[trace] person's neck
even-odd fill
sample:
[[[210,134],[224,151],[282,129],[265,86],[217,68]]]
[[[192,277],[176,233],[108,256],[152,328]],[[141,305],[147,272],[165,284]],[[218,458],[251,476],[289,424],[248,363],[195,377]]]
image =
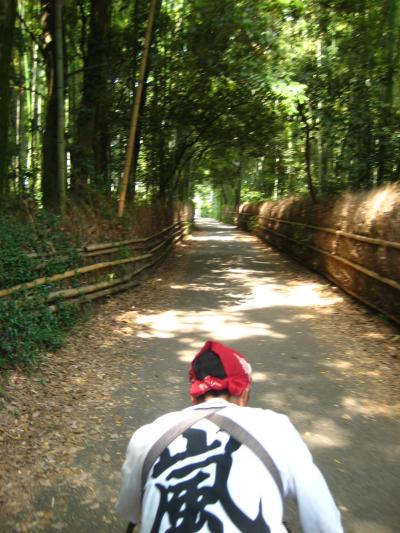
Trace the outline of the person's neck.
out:
[[[210,395],[206,395],[204,398],[203,402],[206,402],[216,400],[221,400],[226,401],[232,403],[237,403],[237,398],[233,397],[234,396],[222,395],[218,396]]]
[[[193,405],[195,405],[210,401],[219,399],[240,406],[246,406],[249,400],[249,389],[245,389],[239,396],[235,396],[225,395],[215,396],[211,394],[207,394],[200,400],[196,396],[191,395],[191,400]]]

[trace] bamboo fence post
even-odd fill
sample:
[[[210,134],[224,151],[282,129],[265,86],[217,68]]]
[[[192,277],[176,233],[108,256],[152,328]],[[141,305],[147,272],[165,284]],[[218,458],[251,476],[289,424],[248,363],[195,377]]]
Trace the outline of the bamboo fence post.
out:
[[[174,244],[181,238],[187,223],[179,220],[160,231],[146,238],[138,239],[132,239],[110,243],[87,245],[79,250],[81,257],[88,257],[114,253],[127,244],[138,244],[151,243],[154,239],[159,238],[169,232],[160,243],[154,245],[144,254],[116,260],[97,263],[89,265],[46,277],[44,276],[28,282],[22,283],[6,289],[0,290],[0,297],[8,296],[19,290],[37,287],[47,283],[51,283],[71,278],[75,276],[114,266],[137,262],[150,259],[150,262],[131,273],[111,281],[104,281],[80,287],[68,289],[62,289],[49,293],[47,298],[49,302],[60,298],[71,299],[83,295],[87,299],[89,294],[91,299],[95,298],[94,294],[107,294],[118,290],[135,282],[129,281],[154,264],[169,251]],[[168,248],[158,257],[153,257],[156,252],[166,246]],[[43,267],[45,263],[37,266]]]
[[[89,285],[85,285],[81,287],[60,290],[49,293],[47,297],[47,301],[51,302],[59,298],[69,299],[80,295],[98,291],[99,290],[115,286],[126,282],[136,276],[137,272],[136,270],[135,272],[114,280],[110,281],[104,281]]]
[[[60,308],[66,305],[71,305],[88,302],[106,296],[114,294],[133,287],[138,285],[140,283],[137,281],[133,281],[108,289],[85,295],[75,299],[50,306],[49,309],[54,312]]]
[[[7,289],[0,290],[0,297],[3,297],[22,289],[29,289],[49,283],[59,281],[73,277],[77,275],[114,266],[136,262],[151,257],[149,254],[144,254],[146,255],[99,263],[89,265],[73,270],[67,271],[64,273],[46,277],[42,277],[35,280],[17,285]]]

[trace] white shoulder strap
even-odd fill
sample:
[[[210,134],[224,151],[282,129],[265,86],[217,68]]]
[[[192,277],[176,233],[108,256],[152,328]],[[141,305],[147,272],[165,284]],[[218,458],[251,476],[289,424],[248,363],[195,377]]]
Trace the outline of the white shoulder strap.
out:
[[[142,493],[149,473],[153,465],[164,449],[166,449],[175,439],[198,421],[209,416],[217,411],[221,409],[221,407],[216,408],[206,408],[194,409],[190,411],[188,416],[165,432],[153,445],[148,452],[143,463],[141,480],[142,486]]]
[[[276,484],[282,497],[282,501],[284,501],[285,497],[283,485],[281,477],[277,468],[271,457],[267,451],[255,437],[239,424],[230,418],[214,413],[207,418],[232,436],[234,439],[248,447],[262,462],[270,473]]]
[[[190,415],[164,433],[153,445],[145,458],[142,469],[142,494],[149,473],[154,463],[164,450],[180,435],[190,427],[203,418],[207,418],[229,434],[236,440],[250,449],[262,461],[274,480],[283,500],[285,499],[283,484],[278,469],[267,451],[256,438],[240,425],[231,419],[216,413],[222,408],[203,408],[190,411]]]

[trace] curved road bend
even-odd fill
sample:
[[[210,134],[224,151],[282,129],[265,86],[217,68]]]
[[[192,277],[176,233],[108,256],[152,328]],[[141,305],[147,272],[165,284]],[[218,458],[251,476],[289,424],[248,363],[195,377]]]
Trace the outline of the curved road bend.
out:
[[[155,275],[158,281],[145,281],[144,289],[155,288],[149,304],[139,300],[136,290],[113,299],[115,327],[122,330],[112,349],[120,350],[130,371],[121,373],[109,419],[110,433],[113,417],[123,420],[118,439],[110,440],[106,434],[103,441],[91,444],[74,458],[76,466],[91,473],[99,506],[84,506],[85,486],[69,488],[67,483],[58,491],[64,504],[58,513],[62,532],[121,531],[124,524],[112,513],[112,502],[119,488],[119,471],[130,432],[140,425],[169,410],[187,406],[187,362],[207,338],[214,338],[233,346],[251,359],[254,373],[251,405],[274,409],[289,415],[307,442],[330,487],[341,510],[346,531],[353,533],[394,533],[400,531],[400,421],[394,410],[395,399],[387,382],[391,373],[385,362],[379,332],[390,327],[346,298],[319,278],[252,237],[230,226],[207,220],[198,221],[193,236],[183,243]],[[54,489],[38,489],[36,506],[45,510],[58,496]],[[93,460],[94,454],[101,456],[107,451],[110,461],[99,465]],[[290,511],[289,521],[297,532],[296,522]],[[91,340],[87,340],[82,349],[91,351]],[[103,328],[100,316],[96,327]]]

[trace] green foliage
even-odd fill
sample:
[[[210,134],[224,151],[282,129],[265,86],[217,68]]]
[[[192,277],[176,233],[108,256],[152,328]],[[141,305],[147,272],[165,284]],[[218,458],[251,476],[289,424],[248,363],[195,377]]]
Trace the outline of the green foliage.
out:
[[[42,212],[36,220],[27,225],[4,216],[0,218],[0,287],[3,289],[41,277],[65,271],[78,265],[77,253],[62,231],[59,218]],[[17,291],[6,297],[0,298],[0,368],[9,365],[26,364],[35,360],[41,348],[55,348],[61,345],[64,330],[71,326],[79,314],[74,307],[64,307],[57,313],[51,312],[46,301],[46,296],[55,286],[43,285],[31,290]],[[46,261],[47,254],[56,254],[50,257]]]
[[[75,248],[70,242],[63,231],[58,217],[49,213],[41,212],[36,219],[28,224],[16,221],[9,217],[0,217],[0,285],[3,289],[41,277],[63,272],[74,267],[79,264],[79,258]]]
[[[309,194],[312,187],[319,196],[336,194],[348,188],[361,189],[400,179],[400,2],[396,0],[331,1],[323,0],[180,0],[159,2],[144,101],[140,111],[140,149],[134,183],[129,185],[129,205],[196,197],[202,216],[228,216],[240,202]],[[97,207],[104,215],[105,205],[97,201],[100,196],[117,197],[125,156],[131,112],[147,21],[149,2],[119,0],[63,2],[66,87],[66,127],[69,193]],[[56,112],[45,105],[55,76],[48,52],[52,44],[50,9],[54,2],[18,2],[18,16],[14,24],[7,23],[0,37],[7,58],[0,77],[1,122],[10,125],[0,148],[0,203],[15,198],[18,205],[33,204],[40,206],[44,196],[51,199],[58,182],[44,180],[44,159],[55,162],[56,151],[46,145],[44,131],[55,141]],[[5,288],[70,269],[80,264],[73,247],[66,239],[58,218],[42,213],[37,221],[21,224],[0,216],[0,288]],[[27,331],[32,323],[45,344],[51,342],[49,334],[20,294],[14,295],[3,310],[4,316],[24,322],[18,310],[26,305]],[[35,291],[32,295],[41,310],[45,295]],[[117,257],[129,255],[128,249],[122,249]],[[14,37],[4,38],[15,25]],[[114,274],[124,273],[129,267],[120,267]]]
[[[114,258],[123,259],[130,257],[135,254],[131,250],[128,246],[124,246],[119,249],[116,257]]]
[[[244,214],[239,216],[239,227],[244,230],[253,233],[257,233],[258,229],[260,228],[260,224],[259,219],[257,215],[244,215]]]
[[[20,292],[14,295],[0,299],[0,368],[19,365],[26,365],[32,363],[38,358],[40,350],[44,348],[53,349],[59,347],[62,343],[65,331],[75,323],[79,315],[76,309],[70,306],[63,308],[57,313],[51,312],[46,301],[47,288],[40,290]]]
[[[258,202],[265,200],[265,195],[260,191],[254,190],[250,190],[249,187],[245,187],[241,194],[241,201],[244,202],[249,202],[253,203]]]
[[[251,232],[253,233],[257,233],[257,232],[260,227],[260,222],[258,217],[256,216],[248,216],[250,217],[245,217],[247,218],[246,225],[246,229]]]
[[[340,192],[347,188],[362,189],[400,178],[400,139],[398,126],[400,119],[400,3],[396,0],[375,1],[277,0],[268,3],[262,0],[183,0],[159,3],[141,117],[136,182],[130,184],[130,200],[141,201],[184,199],[192,198],[196,185],[203,182],[213,187],[215,203],[203,212],[209,214],[242,201],[310,193],[310,180],[318,196]],[[148,13],[149,1],[85,1],[64,3],[65,34],[68,159],[68,180],[71,190],[89,199],[98,191],[117,197],[124,162],[133,98],[137,80]],[[20,2],[13,47],[8,153],[7,161],[0,161],[0,169],[9,165],[9,174],[0,176],[0,193],[40,203],[47,184],[42,182],[43,133],[53,115],[46,116],[44,102],[52,75],[35,43],[48,41],[39,20],[45,20],[49,2]],[[25,258],[19,257],[20,272],[29,271]],[[9,265],[19,279],[17,265]]]
[[[214,197],[214,193],[211,185],[207,184],[198,184],[195,188],[194,202],[195,202],[196,215],[203,217],[215,217],[216,213]]]

